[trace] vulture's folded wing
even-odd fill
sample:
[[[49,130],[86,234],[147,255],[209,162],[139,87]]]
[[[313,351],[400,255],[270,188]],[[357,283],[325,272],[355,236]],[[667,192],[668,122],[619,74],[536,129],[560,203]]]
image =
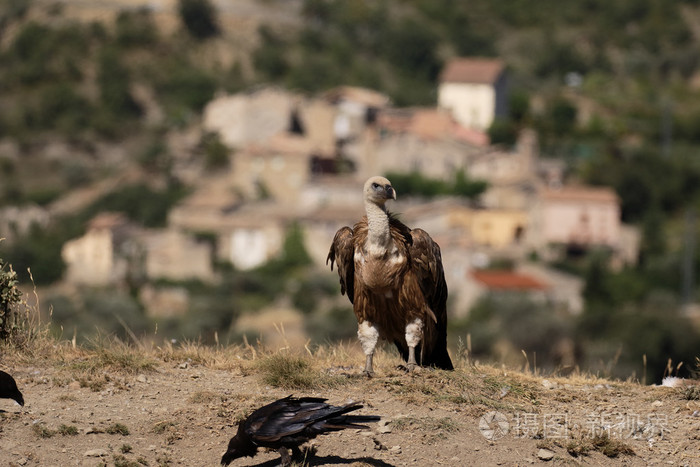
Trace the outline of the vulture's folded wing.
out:
[[[341,293],[347,295],[352,304],[354,300],[354,253],[353,230],[346,226],[338,230],[335,235],[327,257],[326,264],[330,263],[332,271],[334,262],[336,263],[341,285]]]
[[[440,247],[424,230],[417,228],[411,230],[412,244],[408,247],[414,267],[414,272],[418,278],[421,289],[431,310],[434,314],[433,319],[440,321],[446,321],[446,304],[448,293],[442,262]]]

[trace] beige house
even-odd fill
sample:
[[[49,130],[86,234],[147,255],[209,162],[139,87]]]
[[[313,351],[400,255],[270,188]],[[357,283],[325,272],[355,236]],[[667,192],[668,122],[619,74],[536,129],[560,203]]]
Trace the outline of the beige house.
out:
[[[405,173],[417,170],[426,177],[449,180],[454,176],[455,171],[467,168],[470,158],[487,150],[488,139],[481,133],[462,128],[447,112],[429,108],[411,108],[409,109],[390,109],[383,111],[378,115],[376,124],[367,136],[365,147],[357,162],[357,175],[364,179],[372,175],[382,174],[392,171]]]
[[[211,244],[196,241],[191,237],[178,230],[149,231],[143,239],[143,245],[145,252],[145,273],[148,279],[166,279],[174,281],[199,280],[207,282],[214,280],[212,260],[213,253]]]
[[[382,109],[389,107],[390,99],[385,95],[371,89],[349,86],[341,86],[326,92],[322,98],[334,106],[336,113],[333,123],[334,134],[336,141],[346,141],[360,136],[369,125],[373,124],[378,113]]]
[[[172,228],[197,233],[213,233],[219,230],[221,226],[226,213],[234,210],[243,202],[242,197],[231,184],[228,173],[217,177],[211,177],[207,179],[206,183],[202,183],[194,192],[171,209],[168,214],[168,225]]]
[[[126,217],[120,213],[103,213],[96,216],[90,223],[85,234],[81,237],[66,242],[62,249],[62,257],[67,266],[65,280],[73,284],[95,286],[105,286],[118,284],[130,277],[145,277],[149,279],[196,280],[210,281],[214,279],[212,263],[212,248],[209,244],[196,242],[193,238],[178,230],[143,231],[131,225]]]
[[[507,109],[507,105],[505,64],[502,60],[482,58],[454,58],[447,63],[439,79],[438,96],[438,107],[449,111],[460,124],[469,128],[475,128],[482,131],[488,129],[496,117],[505,116]]]
[[[332,152],[336,142],[334,130],[338,109],[324,98],[307,98],[276,87],[264,87],[233,95],[222,95],[209,102],[203,112],[203,130],[218,133],[225,144],[233,148],[242,148],[252,144],[265,144],[273,138],[281,134],[291,133],[306,139],[308,145],[318,152],[327,153]]]
[[[62,257],[67,266],[65,280],[71,283],[94,286],[104,286],[118,283],[125,279],[128,269],[128,263],[125,257],[119,251],[130,236],[131,228],[126,217],[120,213],[103,213],[96,216],[90,223],[85,234],[79,238],[68,241],[62,247]]]
[[[217,257],[223,261],[229,262],[237,268],[243,270],[251,269],[261,265],[280,254],[288,227],[294,218],[294,212],[282,205],[272,202],[243,203],[234,210],[223,215],[220,226],[216,231],[217,239]]]
[[[278,134],[264,144],[256,145],[251,145],[236,154],[230,176],[231,185],[241,192],[246,198],[255,200],[259,199],[272,198],[281,204],[296,205],[300,200],[301,193],[311,176],[311,163],[313,155],[317,152],[317,148],[306,138],[289,134]]]
[[[562,244],[584,246],[606,246],[616,250],[621,244],[620,200],[612,189],[605,187],[580,187],[563,187],[559,189],[542,189],[538,195],[538,201],[533,211],[531,229],[534,246],[540,250],[550,244]]]
[[[521,245],[524,241],[529,221],[529,216],[527,212],[523,210],[509,209],[478,209],[472,211],[470,216],[469,227],[474,244],[489,247],[497,250],[509,248],[515,246]]]
[[[222,95],[209,102],[204,109],[202,126],[204,130],[219,133],[222,142],[233,148],[238,148],[251,143],[262,142],[279,133],[288,130],[290,123],[290,116],[295,104],[296,97],[292,94],[279,88],[271,87],[267,87],[233,95]]]
[[[468,174],[473,178],[488,181],[488,188],[480,197],[481,204],[485,207],[493,209],[515,209],[519,210],[528,209],[532,206],[536,194],[537,176],[537,167],[539,163],[539,147],[534,132],[528,131],[522,131],[515,146],[512,150],[496,147],[473,155],[470,159],[468,165]]]

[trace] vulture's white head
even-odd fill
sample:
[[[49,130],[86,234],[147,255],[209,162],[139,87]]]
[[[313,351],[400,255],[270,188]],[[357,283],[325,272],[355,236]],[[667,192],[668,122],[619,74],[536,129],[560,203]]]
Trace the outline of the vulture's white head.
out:
[[[378,176],[374,176],[367,180],[364,186],[364,198],[365,202],[370,202],[383,207],[386,201],[390,199],[396,199],[396,193],[388,179]]]

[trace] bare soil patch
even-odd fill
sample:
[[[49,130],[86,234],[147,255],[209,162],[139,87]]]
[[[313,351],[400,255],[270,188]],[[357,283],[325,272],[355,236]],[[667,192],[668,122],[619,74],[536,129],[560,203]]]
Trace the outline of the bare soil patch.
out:
[[[217,466],[230,438],[234,434],[238,421],[257,407],[289,394],[323,396],[335,403],[358,399],[366,405],[359,413],[380,414],[385,420],[368,431],[350,430],[315,439],[316,454],[307,458],[306,465],[360,465],[383,466],[424,465],[700,465],[700,404],[693,392],[663,387],[649,387],[582,376],[545,377],[461,361],[454,372],[427,370],[408,375],[396,369],[397,356],[382,353],[377,360],[377,377],[369,380],[361,376],[363,357],[356,349],[328,349],[315,355],[276,353],[306,362],[301,371],[307,378],[279,387],[269,385],[271,366],[259,364],[269,356],[244,349],[215,350],[191,348],[178,351],[147,351],[123,348],[94,352],[56,349],[54,356],[30,357],[10,352],[0,357],[0,366],[15,376],[27,402],[23,409],[6,399],[0,400],[0,465],[105,466]],[[257,457],[236,460],[233,465],[278,465],[278,454],[262,451]]]

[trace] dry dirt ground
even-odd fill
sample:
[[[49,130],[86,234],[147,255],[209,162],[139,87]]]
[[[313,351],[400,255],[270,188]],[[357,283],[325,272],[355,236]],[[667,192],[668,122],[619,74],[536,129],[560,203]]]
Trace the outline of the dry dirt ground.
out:
[[[0,367],[14,375],[27,402],[23,409],[10,400],[0,399],[0,465],[89,466],[217,466],[239,419],[257,407],[288,394],[322,396],[337,404],[352,398],[366,403],[360,413],[381,415],[385,420],[365,431],[350,430],[317,438],[313,443],[316,453],[307,457],[306,465],[368,465],[372,466],[451,465],[700,465],[700,405],[696,392],[665,387],[649,387],[582,376],[548,377],[461,361],[454,372],[426,370],[410,375],[396,369],[397,357],[388,353],[379,354],[376,377],[368,380],[360,375],[363,356],[355,350],[327,351],[321,354],[263,355],[241,349],[223,352],[198,349],[157,351],[115,350],[87,351],[58,349],[38,358],[11,352],[0,356]],[[237,459],[232,465],[278,465],[279,455],[264,451],[254,458]],[[289,364],[299,379],[288,376],[276,381],[277,364]]]

